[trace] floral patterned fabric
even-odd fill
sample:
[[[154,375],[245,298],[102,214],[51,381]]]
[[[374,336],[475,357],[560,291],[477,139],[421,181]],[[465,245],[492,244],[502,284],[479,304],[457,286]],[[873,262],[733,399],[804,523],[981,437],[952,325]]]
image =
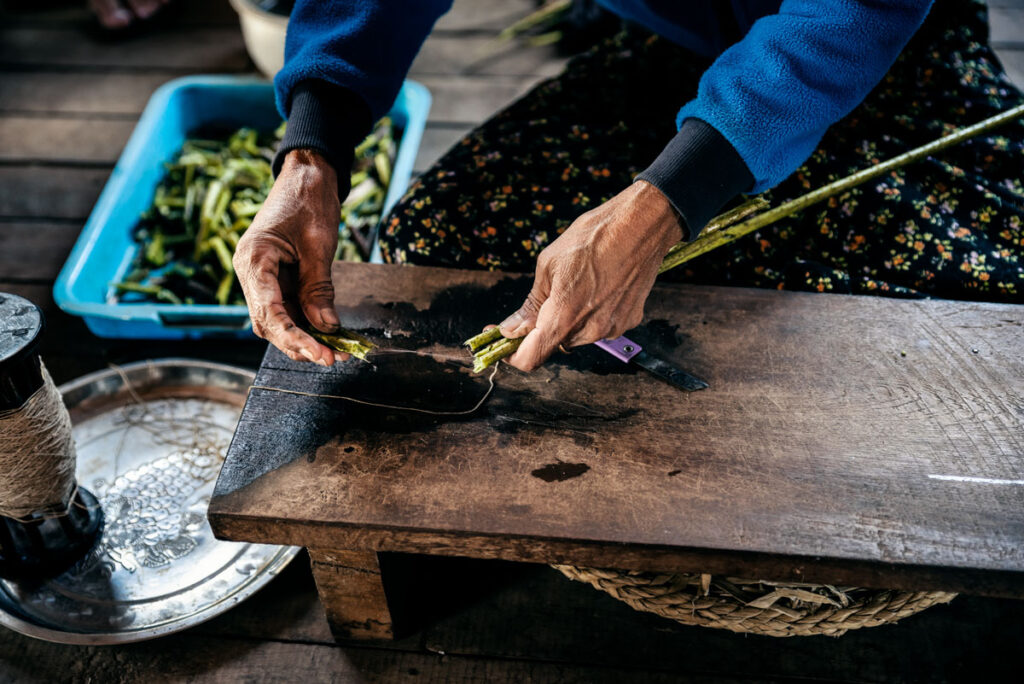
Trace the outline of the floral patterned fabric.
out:
[[[386,261],[458,267],[532,271],[537,254],[581,214],[614,196],[650,163],[674,133],[673,115],[693,94],[707,62],[650,33],[632,27],[572,60],[562,74],[545,82],[467,136],[417,180],[381,227],[381,247]],[[695,259],[663,276],[675,280],[809,291],[1024,302],[1024,121],[1019,121],[871,182]],[[987,11],[981,2],[941,0],[883,81],[854,112],[831,128],[815,152],[791,177],[765,195],[774,205],[1021,103],[1024,97],[1008,80],[988,45]]]

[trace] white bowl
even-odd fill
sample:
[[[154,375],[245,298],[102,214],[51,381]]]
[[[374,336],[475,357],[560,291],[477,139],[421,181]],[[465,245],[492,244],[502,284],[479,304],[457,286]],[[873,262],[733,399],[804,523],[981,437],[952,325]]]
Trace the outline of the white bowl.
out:
[[[257,6],[250,0],[230,0],[231,5],[239,15],[245,46],[250,57],[260,71],[270,79],[283,67],[285,39],[288,17],[263,10]]]

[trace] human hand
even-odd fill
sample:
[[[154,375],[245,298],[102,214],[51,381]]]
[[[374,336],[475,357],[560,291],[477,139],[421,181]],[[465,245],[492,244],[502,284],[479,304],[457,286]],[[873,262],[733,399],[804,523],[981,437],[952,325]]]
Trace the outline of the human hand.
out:
[[[331,277],[331,267],[337,246],[340,209],[338,178],[333,168],[319,153],[297,148],[286,155],[281,171],[261,209],[239,242],[233,259],[233,263],[248,305],[254,333],[272,343],[294,361],[308,360],[328,367],[337,360],[347,360],[350,355],[335,351],[319,343],[296,324],[300,310],[315,328],[330,333],[340,325],[333,305],[334,293]]]
[[[500,325],[505,337],[526,337],[516,353],[507,359],[514,366],[525,371],[536,369],[561,343],[576,346],[619,336],[642,321],[644,304],[652,287],[660,265],[669,248],[683,237],[680,221],[669,201],[656,187],[644,181],[637,181],[607,202],[581,216],[539,255],[532,290],[521,308]]]

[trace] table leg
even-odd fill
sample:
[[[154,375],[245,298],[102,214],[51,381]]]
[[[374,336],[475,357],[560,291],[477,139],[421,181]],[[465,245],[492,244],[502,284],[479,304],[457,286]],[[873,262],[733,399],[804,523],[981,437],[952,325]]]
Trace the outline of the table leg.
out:
[[[391,613],[389,609],[383,586],[378,554],[372,551],[352,550],[327,550],[309,548],[311,564],[320,599],[325,609],[331,630],[336,639],[382,640],[394,638]]]

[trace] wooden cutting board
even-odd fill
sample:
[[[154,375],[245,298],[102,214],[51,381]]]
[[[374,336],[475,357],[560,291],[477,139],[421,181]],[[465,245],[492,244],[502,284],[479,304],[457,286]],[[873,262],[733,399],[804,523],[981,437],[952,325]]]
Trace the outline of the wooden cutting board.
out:
[[[645,324],[629,334],[648,349],[708,381],[711,388],[688,395],[591,347],[557,356],[531,375],[502,364],[490,399],[472,416],[435,416],[255,389],[251,392],[210,506],[210,519],[218,535],[230,539],[303,545],[320,549],[394,550],[639,569],[683,570],[852,585],[1024,596],[1024,307],[955,301],[922,301],[659,284],[648,301]],[[458,342],[514,310],[529,290],[530,278],[498,273],[380,265],[336,264],[336,306],[344,324],[390,346],[470,359]],[[370,364],[352,362],[329,369],[292,362],[272,348],[264,360],[255,384],[450,412],[471,407],[487,388],[486,377],[473,376],[457,362],[407,354],[381,354]]]

